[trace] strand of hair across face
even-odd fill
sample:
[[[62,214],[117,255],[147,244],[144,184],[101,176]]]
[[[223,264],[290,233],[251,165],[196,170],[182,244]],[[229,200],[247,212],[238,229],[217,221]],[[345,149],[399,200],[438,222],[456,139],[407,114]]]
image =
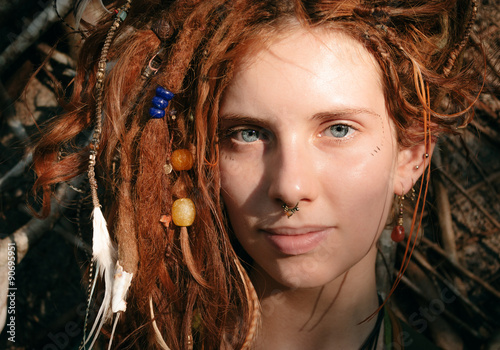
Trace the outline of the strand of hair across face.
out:
[[[425,153],[423,157],[424,161],[423,165],[426,172],[426,178],[421,181],[410,230],[407,240],[406,246],[401,266],[389,294],[391,296],[399,284],[410,262],[410,258],[416,246],[419,233],[422,228],[423,215],[424,205],[426,201],[430,179],[430,164],[432,156],[430,152],[431,135],[430,126],[430,118],[431,112],[429,94],[429,86],[424,83],[420,70],[414,65],[416,77],[416,89],[423,106],[424,136]],[[420,215],[418,214],[421,198],[422,200]],[[417,217],[419,217],[417,226]],[[413,238],[413,233],[416,236]]]
[[[414,63],[415,87],[420,100],[424,107],[422,112],[423,116],[424,139],[425,151],[426,152],[423,156],[424,163],[423,165],[426,172],[426,178],[421,180],[411,224],[410,231],[408,235],[402,261],[398,272],[392,286],[384,300],[377,309],[360,323],[368,322],[375,317],[385,305],[398,286],[410,262],[411,255],[412,255],[417,243],[418,236],[422,226],[424,205],[427,196],[430,177],[430,159],[431,161],[430,147],[431,137],[430,122],[431,108],[430,110],[429,85],[425,84],[421,73],[415,61],[411,61]],[[418,208],[421,207],[420,214]],[[422,200],[422,206],[420,204]],[[426,160],[428,161],[426,165]]]

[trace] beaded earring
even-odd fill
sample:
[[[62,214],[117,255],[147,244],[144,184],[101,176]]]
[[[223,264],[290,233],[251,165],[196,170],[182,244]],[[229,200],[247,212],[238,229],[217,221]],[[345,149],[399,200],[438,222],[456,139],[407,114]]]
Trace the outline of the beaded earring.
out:
[[[402,196],[398,196],[397,195],[399,204],[398,211],[398,215],[397,224],[393,229],[391,235],[391,239],[395,242],[397,243],[403,241],[405,237],[405,230],[403,224],[403,201],[405,197],[403,194]]]

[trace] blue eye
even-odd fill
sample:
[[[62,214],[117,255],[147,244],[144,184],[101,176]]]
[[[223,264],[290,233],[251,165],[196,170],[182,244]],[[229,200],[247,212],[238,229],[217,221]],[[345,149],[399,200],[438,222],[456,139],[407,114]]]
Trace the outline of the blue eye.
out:
[[[258,130],[250,129],[243,129],[245,130],[240,130],[241,139],[245,142],[253,142],[258,141],[261,137],[260,133]]]
[[[336,124],[331,126],[330,125],[329,129],[332,136],[336,138],[342,138],[348,135],[352,130],[352,129],[349,125],[343,124]]]

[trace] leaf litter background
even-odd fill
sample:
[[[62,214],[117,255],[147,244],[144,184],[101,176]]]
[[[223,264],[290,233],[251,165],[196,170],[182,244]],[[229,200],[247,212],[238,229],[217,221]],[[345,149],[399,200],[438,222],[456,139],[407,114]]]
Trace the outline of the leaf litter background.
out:
[[[48,56],[51,48],[69,29],[56,19],[43,28],[34,30],[40,36],[28,41],[26,47],[17,46],[19,37],[44,10],[49,12],[53,1],[0,0],[0,176],[0,250],[0,266],[6,262],[5,247],[12,237],[18,242],[18,263],[16,267],[16,322],[15,343],[9,341],[5,328],[0,335],[0,349],[78,349],[82,339],[87,295],[87,274],[90,237],[82,237],[78,229],[78,217],[88,218],[88,193],[80,193],[66,186],[60,186],[58,192],[62,197],[48,221],[35,220],[26,203],[38,208],[31,191],[35,176],[31,168],[30,151],[40,125],[60,112],[54,92],[54,80],[66,88],[74,73],[73,59],[79,37],[75,34],[65,37],[48,59],[47,65],[31,80],[32,74]],[[479,61],[478,80],[485,75],[485,85],[476,108],[476,118],[460,137],[442,137],[432,161],[432,178],[425,210],[423,234],[406,273],[390,303],[397,314],[444,349],[500,349],[500,89],[499,34],[500,12],[498,1],[485,0],[480,3],[470,47],[463,62]],[[403,248],[390,244],[385,232],[380,244],[382,253],[378,270],[383,291],[391,285]],[[20,237],[29,237],[29,247],[25,250]],[[86,186],[78,178],[73,184],[78,188]],[[64,1],[59,1],[59,10],[64,13]]]

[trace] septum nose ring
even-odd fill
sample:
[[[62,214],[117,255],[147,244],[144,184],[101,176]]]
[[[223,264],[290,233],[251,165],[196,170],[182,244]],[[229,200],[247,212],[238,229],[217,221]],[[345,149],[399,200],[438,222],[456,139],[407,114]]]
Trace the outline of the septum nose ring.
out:
[[[284,212],[287,216],[289,219],[295,212],[299,211],[299,206],[298,208],[299,202],[297,202],[297,204],[293,207],[292,208],[288,207],[286,203],[285,202],[282,206]]]

